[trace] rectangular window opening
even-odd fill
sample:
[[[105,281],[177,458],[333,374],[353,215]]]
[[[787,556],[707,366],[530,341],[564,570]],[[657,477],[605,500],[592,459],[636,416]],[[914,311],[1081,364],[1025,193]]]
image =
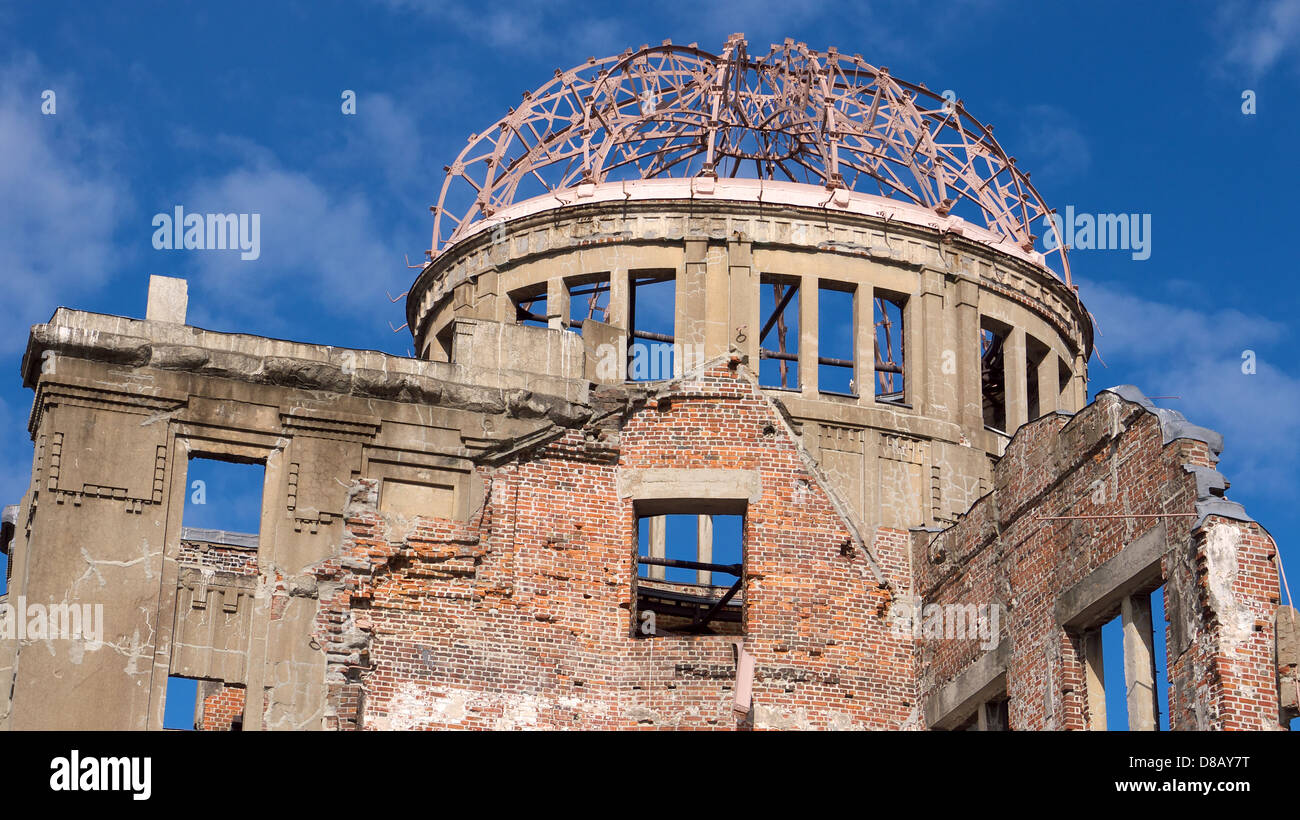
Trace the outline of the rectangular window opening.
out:
[[[1138,593],[1132,596],[1133,605],[1122,609],[1099,629],[1103,664],[1102,676],[1104,715],[1089,715],[1095,729],[1103,727],[1110,731],[1134,731],[1143,727],[1133,725],[1130,702],[1154,712],[1151,730],[1167,731],[1169,727],[1168,691],[1165,617],[1163,610],[1163,586],[1151,593]],[[1131,664],[1129,656],[1130,652],[1137,653]],[[1131,673],[1137,680],[1128,680]]]
[[[596,274],[567,278],[565,282],[569,297],[569,314],[567,321],[569,329],[581,335],[584,321],[589,320],[605,323],[609,323],[610,289],[610,278],[608,274]]]
[[[637,519],[638,560],[637,579],[634,585],[635,609],[634,633],[639,637],[671,635],[743,635],[744,514],[671,514],[642,516]]]
[[[246,461],[196,455],[190,458],[186,476],[187,486],[182,521],[183,529],[201,529],[251,537],[255,541],[260,531],[265,465],[262,461]],[[206,537],[195,540],[212,540]]]
[[[627,377],[628,381],[653,381],[673,378],[675,318],[675,275],[673,271],[637,271],[629,273],[630,287],[629,322],[631,339],[629,343]]]
[[[874,359],[875,383],[875,397],[876,401],[903,404],[906,399],[905,385],[904,312],[906,296],[889,294],[877,290],[873,300],[875,351]]]
[[[765,275],[760,278],[760,313],[762,324],[759,335],[760,357],[759,381],[762,387],[795,390],[800,389],[799,370],[800,307],[799,278]]]
[[[855,350],[856,323],[855,318],[855,291],[852,285],[837,283],[819,283],[818,300],[818,386],[819,392],[858,396],[855,374],[856,361]]]
[[[1007,425],[1007,414],[1004,359],[1005,343],[1010,331],[1009,326],[981,316],[980,346],[981,382],[983,401],[983,417],[985,426],[1004,433]]]
[[[547,297],[546,284],[542,283],[515,291],[510,294],[511,301],[515,309],[515,318],[517,323],[528,326],[548,328],[547,307]]]

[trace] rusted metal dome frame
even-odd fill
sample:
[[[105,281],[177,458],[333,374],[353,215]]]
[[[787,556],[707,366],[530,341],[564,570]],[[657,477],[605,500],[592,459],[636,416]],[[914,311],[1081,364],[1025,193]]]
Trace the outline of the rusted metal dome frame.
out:
[[[1023,172],[992,136],[992,128],[971,117],[960,101],[895,78],[856,55],[816,51],[788,40],[760,57],[749,57],[742,34],[730,36],[720,56],[667,42],[561,71],[483,134],[475,135],[447,171],[436,207],[431,258],[474,231],[484,220],[520,201],[602,183],[655,178],[736,177],[803,183],[876,195],[929,209],[940,217],[960,217],[1031,254],[1034,250],[1033,223],[1051,212]],[[1072,284],[1065,248],[1049,250],[1042,263]]]

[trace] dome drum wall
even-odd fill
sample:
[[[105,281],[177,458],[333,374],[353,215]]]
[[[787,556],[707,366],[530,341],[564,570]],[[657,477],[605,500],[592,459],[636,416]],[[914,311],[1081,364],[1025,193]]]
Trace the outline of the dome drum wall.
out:
[[[421,272],[407,299],[408,319],[423,359],[452,360],[450,339],[457,318],[517,322],[521,297],[546,299],[545,315],[530,317],[557,332],[579,332],[568,311],[570,290],[608,282],[607,308],[587,336],[588,375],[596,381],[615,381],[595,372],[596,341],[625,337],[633,319],[634,276],[653,272],[674,282],[671,298],[661,287],[659,311],[673,316],[671,340],[709,359],[736,351],[748,356],[752,371],[759,371],[762,326],[775,318],[759,292],[770,280],[799,285],[796,356],[790,358],[791,383],[787,389],[766,385],[801,427],[805,443],[867,527],[905,528],[948,524],[989,489],[990,466],[1018,425],[1054,410],[1073,412],[1086,403],[1086,366],[1093,328],[1072,289],[1041,265],[969,237],[979,230],[958,220],[935,225],[795,205],[693,199],[569,204],[506,218],[448,247]],[[852,296],[853,395],[819,386],[819,289],[829,287]],[[899,307],[898,349],[902,392],[884,399],[874,389],[881,353],[871,306],[886,297]],[[996,368],[1001,416],[988,415],[989,364]],[[982,355],[996,334],[996,356]]]

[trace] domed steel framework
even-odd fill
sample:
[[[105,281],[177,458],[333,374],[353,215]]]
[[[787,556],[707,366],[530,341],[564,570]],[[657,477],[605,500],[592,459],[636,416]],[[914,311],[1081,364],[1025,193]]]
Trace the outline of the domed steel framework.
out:
[[[823,53],[789,40],[759,57],[749,55],[742,34],[730,37],[719,55],[667,42],[561,71],[483,134],[474,135],[447,172],[434,213],[433,257],[510,204],[590,184],[654,178],[738,177],[810,184],[883,196],[968,220],[1027,251],[1033,251],[1032,224],[1050,212],[1035,189],[993,137],[992,129],[970,115],[959,100],[892,77],[887,70],[831,50]],[[1069,266],[1064,248],[1049,250],[1055,271],[1069,284]]]

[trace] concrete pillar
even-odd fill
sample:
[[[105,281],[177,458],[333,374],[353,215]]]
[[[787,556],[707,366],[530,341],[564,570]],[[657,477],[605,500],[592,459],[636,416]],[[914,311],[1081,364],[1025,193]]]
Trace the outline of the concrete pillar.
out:
[[[759,344],[758,333],[761,328],[759,278],[752,267],[752,244],[747,241],[728,242],[729,265],[729,288],[730,322],[727,346],[735,345],[741,352],[749,357],[750,368],[757,372],[759,365]]]
[[[1158,727],[1156,718],[1157,706],[1154,684],[1154,654],[1151,606],[1149,593],[1125,597],[1120,605],[1124,638],[1124,653],[1129,731],[1155,731]]]
[[[1102,636],[1101,629],[1097,628],[1086,632],[1083,637],[1084,666],[1089,720],[1088,729],[1094,731],[1105,731],[1107,727],[1107,719],[1104,676],[1104,666]]]
[[[551,277],[547,283],[547,301],[546,314],[548,321],[548,328],[558,330],[565,329],[568,323],[570,312],[570,298],[567,286],[562,277]]]
[[[704,563],[713,563],[713,523],[711,515],[702,514],[697,517],[697,561]],[[712,584],[712,572],[708,570],[697,570],[697,583],[704,584]]]
[[[1039,404],[1038,412],[1039,416],[1047,415],[1058,410],[1059,380],[1058,356],[1049,349],[1037,365],[1038,398]]]
[[[859,398],[859,403],[870,403],[874,401],[875,390],[874,351],[874,313],[872,291],[869,285],[859,285],[853,291],[853,313],[852,317],[854,346],[853,355],[855,365],[853,377],[853,391]]]
[[[951,286],[956,289],[955,302],[956,326],[955,330],[958,395],[959,399],[959,424],[964,431],[983,431],[983,399],[981,379],[980,348],[980,330],[978,306],[979,286],[975,279],[963,274]]]
[[[629,330],[630,288],[629,271],[624,268],[617,268],[610,271],[610,286],[608,324],[620,329]]]
[[[666,557],[666,516],[654,516],[649,518],[649,557],[662,559]],[[665,579],[666,568],[660,565],[650,565],[648,569],[648,578],[660,580]]]
[[[1074,365],[1068,390],[1073,394],[1069,397],[1073,403],[1069,410],[1076,412],[1084,407],[1087,403],[1087,365],[1082,353],[1075,355]]]
[[[951,329],[947,325],[944,307],[944,273],[927,269],[922,271],[922,287],[915,322],[919,342],[910,352],[905,350],[906,383],[909,400],[927,416],[953,422],[957,421],[957,372],[955,351],[951,347]],[[909,341],[914,337],[909,329]]]
[[[703,347],[693,351],[683,351],[683,356],[688,367],[697,367],[705,361],[727,353],[729,348],[729,247],[714,246],[707,249],[705,261],[705,311],[703,315]]]
[[[1006,410],[1006,433],[1011,434],[1028,421],[1026,339],[1024,330],[1020,328],[1012,328],[1005,339],[1003,355]]]
[[[703,345],[705,341],[705,328],[709,307],[707,297],[707,262],[708,242],[707,238],[687,238],[685,242],[685,260],[683,268],[677,273],[675,289],[675,312],[674,337],[677,348],[674,352],[674,377],[683,376],[683,357],[680,353],[685,346]]]
[[[815,397],[818,392],[818,366],[817,361],[819,354],[818,285],[820,280],[814,275],[802,276],[798,295],[799,305],[799,360],[798,365],[800,390],[803,394]]]

